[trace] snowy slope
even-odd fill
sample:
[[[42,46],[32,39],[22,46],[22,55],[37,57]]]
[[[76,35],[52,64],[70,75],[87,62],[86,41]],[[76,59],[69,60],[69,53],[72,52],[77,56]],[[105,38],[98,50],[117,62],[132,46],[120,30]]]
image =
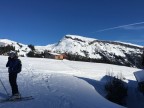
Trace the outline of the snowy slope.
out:
[[[38,51],[43,52],[46,50],[50,50],[51,51],[55,46],[55,44],[49,44],[51,45],[41,46],[35,46],[35,47]]]
[[[13,41],[6,39],[0,39],[0,46],[7,46],[8,45],[16,47],[15,48],[15,50],[19,51],[18,54],[22,56],[26,56],[26,54],[30,51],[30,47],[29,49],[28,45],[24,45],[24,44]]]
[[[99,50],[109,51],[111,53],[115,53],[113,54],[124,56],[123,52],[118,50],[122,49],[125,50],[124,47],[125,49],[126,47],[126,51],[124,52],[141,52],[140,49],[143,47],[138,45],[128,43],[120,42],[102,41],[92,38],[85,37],[76,35],[66,35],[66,36],[56,44],[54,44],[43,46],[35,46],[39,51],[50,50],[56,51],[67,52],[77,53],[83,56],[86,56],[81,52],[84,50],[88,51],[90,59],[91,58],[97,58],[96,54],[94,54],[95,50]],[[15,46],[16,50],[20,50],[20,52],[26,52],[30,51],[29,47],[28,46],[21,43],[20,43],[6,39],[0,39],[0,46],[4,46],[9,45]],[[139,50],[136,50],[133,48],[139,48]],[[128,47],[127,49],[126,46]],[[125,44],[125,47],[124,46]]]
[[[124,108],[121,106],[113,103],[105,99],[103,96],[106,96],[103,84],[107,81],[103,79],[106,74],[108,71],[112,72],[116,75],[118,73],[122,73],[125,78],[126,78],[125,82],[127,82],[129,86],[129,96],[127,100],[128,104],[127,102],[129,108],[140,108],[144,107],[143,103],[144,99],[143,95],[137,91],[136,90],[137,84],[134,77],[133,72],[139,71],[139,69],[132,68],[121,66],[97,63],[79,62],[64,60],[43,59],[33,58],[20,58],[22,62],[23,66],[23,70],[18,76],[18,83],[20,91],[23,96],[27,96],[31,95],[36,99],[32,100],[23,102],[7,103],[0,104],[0,108]],[[0,72],[1,76],[0,77],[7,89],[10,94],[11,90],[10,92],[10,86],[8,82],[8,76],[7,69],[5,65],[7,61],[7,57],[4,56],[0,56]],[[0,84],[0,98],[5,98],[6,94],[2,86]],[[93,84],[95,84],[95,88],[94,86]]]
[[[84,50],[88,52],[90,58],[96,58],[96,59],[100,57],[100,54],[96,53],[99,51],[105,51],[112,54],[112,53],[118,56],[122,56],[125,57],[124,51],[123,51],[124,49],[126,53],[135,52],[140,53],[140,48],[141,50],[142,46],[135,45],[123,43],[121,42],[102,41],[96,39],[79,36],[73,35],[66,35],[54,48],[53,46],[53,51],[70,52],[80,54],[81,56],[85,56],[84,52],[83,52]],[[134,49],[137,48],[137,50]]]

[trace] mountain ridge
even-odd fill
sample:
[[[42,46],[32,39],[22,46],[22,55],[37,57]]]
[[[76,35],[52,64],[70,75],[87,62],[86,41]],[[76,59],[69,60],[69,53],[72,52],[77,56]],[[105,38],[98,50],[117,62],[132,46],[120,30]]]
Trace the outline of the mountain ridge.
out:
[[[35,46],[36,51],[34,52],[40,52],[49,51],[57,53],[66,53],[68,56],[70,60],[76,60],[94,62],[100,62],[113,64],[130,66],[133,67],[141,67],[141,61],[142,63],[141,57],[143,49],[143,47],[138,45],[123,42],[111,41],[100,40],[92,38],[91,38],[75,35],[66,35],[57,43],[44,46]],[[16,47],[16,50],[19,50],[19,55],[21,55],[26,56],[29,51],[30,53],[31,49],[27,46],[29,45],[26,45],[12,41],[11,45]],[[0,39],[0,43],[5,42]],[[6,40],[5,43],[10,44],[10,43],[6,42],[9,40]]]

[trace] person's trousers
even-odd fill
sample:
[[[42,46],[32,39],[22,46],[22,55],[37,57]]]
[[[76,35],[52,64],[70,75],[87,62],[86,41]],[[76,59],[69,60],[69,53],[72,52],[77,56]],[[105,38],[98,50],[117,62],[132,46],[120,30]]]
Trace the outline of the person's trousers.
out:
[[[9,81],[12,91],[12,95],[19,93],[17,83],[17,73],[9,73]]]

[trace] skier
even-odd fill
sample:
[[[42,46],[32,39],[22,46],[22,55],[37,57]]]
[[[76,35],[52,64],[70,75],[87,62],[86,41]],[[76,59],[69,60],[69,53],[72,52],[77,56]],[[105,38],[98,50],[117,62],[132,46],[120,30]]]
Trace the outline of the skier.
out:
[[[6,67],[8,67],[9,77],[9,81],[11,88],[12,92],[12,96],[9,98],[12,100],[16,99],[20,99],[21,97],[21,96],[18,89],[17,80],[17,75],[20,71],[21,72],[22,65],[20,59],[18,59],[17,53],[14,51],[10,51],[7,64],[6,63]]]

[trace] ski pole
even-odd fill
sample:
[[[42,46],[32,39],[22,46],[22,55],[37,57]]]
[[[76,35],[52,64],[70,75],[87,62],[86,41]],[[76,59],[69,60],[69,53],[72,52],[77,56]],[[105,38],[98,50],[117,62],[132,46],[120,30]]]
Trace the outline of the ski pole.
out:
[[[9,96],[9,93],[8,93],[6,88],[3,83],[1,79],[0,80],[0,81],[7,95]]]

